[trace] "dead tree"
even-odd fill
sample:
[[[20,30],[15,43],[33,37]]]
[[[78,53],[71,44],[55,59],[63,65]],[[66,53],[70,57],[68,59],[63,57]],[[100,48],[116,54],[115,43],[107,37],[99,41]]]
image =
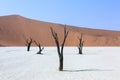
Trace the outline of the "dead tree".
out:
[[[51,27],[51,32],[57,47],[57,50],[59,58],[59,71],[63,71],[63,50],[65,42],[69,32],[70,31],[66,29],[66,25],[64,28],[64,37],[63,41],[61,45],[60,44],[58,36],[58,35]]]
[[[39,52],[38,50],[37,54],[43,54],[41,52],[43,51],[44,47],[41,47],[40,43],[37,43],[34,39],[34,43],[39,47]]]
[[[79,54],[84,54],[82,53],[83,45],[84,42],[82,38],[82,33],[80,38],[78,38],[79,42],[78,48],[79,52]]]
[[[25,44],[27,47],[27,51],[30,51],[30,47],[33,41],[31,37],[30,39],[27,39]]]

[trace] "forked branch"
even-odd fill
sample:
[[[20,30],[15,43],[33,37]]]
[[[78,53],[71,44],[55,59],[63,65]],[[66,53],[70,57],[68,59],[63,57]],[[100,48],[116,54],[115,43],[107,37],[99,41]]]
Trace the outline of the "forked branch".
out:
[[[62,71],[63,69],[63,50],[65,42],[69,32],[70,31],[66,29],[66,25],[65,24],[64,31],[64,36],[61,46],[60,44],[58,36],[56,32],[55,32],[51,26],[50,30],[51,28],[51,32],[57,47],[58,57],[59,55],[59,61],[60,65],[59,66],[59,70]]]
[[[27,51],[30,51],[30,48],[33,41],[32,38],[28,38],[30,39],[27,39],[25,44],[27,47]]]
[[[43,54],[41,52],[43,51],[44,47],[41,47],[40,43],[39,43],[34,40],[34,42],[39,48],[39,52],[38,50],[37,54]]]
[[[79,54],[83,54],[82,51],[84,42],[82,37],[82,33],[80,38],[78,38],[79,42],[78,48],[79,52]]]

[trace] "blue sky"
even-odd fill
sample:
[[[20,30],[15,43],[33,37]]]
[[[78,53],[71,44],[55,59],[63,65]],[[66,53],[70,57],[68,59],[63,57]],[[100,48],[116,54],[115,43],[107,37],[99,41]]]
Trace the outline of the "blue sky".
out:
[[[0,3],[0,16],[16,14],[18,14],[22,16],[26,17],[43,21],[59,23],[64,24],[66,24],[78,26],[92,28],[101,29],[116,30],[120,30],[120,0],[1,0]]]

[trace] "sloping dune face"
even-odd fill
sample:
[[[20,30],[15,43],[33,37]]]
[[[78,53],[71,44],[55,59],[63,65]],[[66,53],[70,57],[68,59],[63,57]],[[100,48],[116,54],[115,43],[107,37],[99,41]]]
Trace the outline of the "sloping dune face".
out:
[[[51,34],[50,27],[52,27],[58,34],[60,41],[59,39],[60,43],[63,39],[63,33],[64,25],[60,24],[58,24],[46,22],[39,21],[26,18],[23,17],[18,15],[12,15],[10,16],[1,16],[0,19],[0,46],[25,46],[26,40],[30,38],[37,41],[38,42],[42,45],[45,46],[54,46],[55,44],[53,38]],[[83,35],[84,45],[87,46],[120,46],[120,31],[115,31],[101,30],[85,28],[78,27],[72,26],[68,26],[67,24],[67,29],[69,30],[69,34],[66,41],[65,45],[68,46],[77,46],[78,44],[78,37],[80,37],[81,32]]]

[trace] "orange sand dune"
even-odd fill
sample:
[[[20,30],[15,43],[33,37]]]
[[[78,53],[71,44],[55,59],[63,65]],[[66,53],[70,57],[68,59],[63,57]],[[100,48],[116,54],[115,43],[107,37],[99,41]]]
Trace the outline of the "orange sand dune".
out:
[[[12,15],[10,16],[1,16],[0,19],[0,46],[25,46],[26,39],[30,38],[30,37],[40,43],[44,46],[54,46],[55,44],[52,36],[50,31],[50,27],[52,27],[58,34],[60,41],[62,41],[63,37],[63,29],[64,25],[60,24],[58,24],[46,22],[39,21],[26,18],[23,17],[18,15]],[[102,30],[92,29],[79,27],[71,26],[67,25],[67,27],[70,31],[65,45],[68,46],[77,46],[78,44],[78,37],[79,37],[82,32],[83,34],[83,38],[85,47],[86,46],[120,46],[120,31],[116,31]]]

